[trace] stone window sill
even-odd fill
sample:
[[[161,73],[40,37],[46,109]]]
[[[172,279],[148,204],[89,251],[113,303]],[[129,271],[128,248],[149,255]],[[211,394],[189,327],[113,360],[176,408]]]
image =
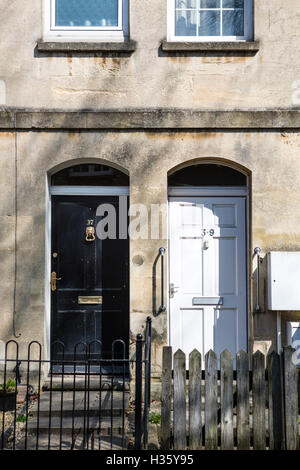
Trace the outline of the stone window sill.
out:
[[[136,47],[136,41],[116,42],[72,42],[50,41],[49,42],[39,41],[37,44],[37,50],[40,52],[45,52],[49,53],[54,52],[72,53],[91,52],[104,52],[108,53],[110,52],[131,53],[135,51]]]
[[[259,41],[244,41],[222,42],[213,41],[209,42],[188,42],[168,41],[164,40],[162,43],[162,51],[167,52],[221,52],[225,53],[230,52],[249,52],[255,53],[259,51]]]

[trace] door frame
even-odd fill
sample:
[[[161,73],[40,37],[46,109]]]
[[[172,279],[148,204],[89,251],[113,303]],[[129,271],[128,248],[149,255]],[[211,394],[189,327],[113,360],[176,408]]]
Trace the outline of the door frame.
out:
[[[169,216],[170,204],[170,198],[175,197],[241,197],[245,199],[245,220],[246,224],[245,228],[246,250],[246,287],[247,329],[247,352],[251,351],[251,314],[250,301],[251,285],[250,274],[251,270],[250,261],[250,212],[249,189],[249,181],[247,186],[225,187],[216,186],[216,187],[211,186],[207,187],[201,186],[178,187],[172,186],[168,187],[168,243],[170,239],[170,220]],[[167,275],[168,297],[168,319],[167,323],[168,335],[168,345],[171,345],[170,336],[170,324],[171,320],[169,288],[170,282],[170,250],[168,250],[168,266]]]
[[[48,174],[46,177],[46,201],[45,240],[45,319],[44,323],[45,331],[45,342],[46,360],[50,360],[51,356],[51,277],[51,256],[52,248],[51,244],[52,228],[52,195],[78,196],[82,195],[89,196],[130,196],[130,186],[51,186],[51,178]]]

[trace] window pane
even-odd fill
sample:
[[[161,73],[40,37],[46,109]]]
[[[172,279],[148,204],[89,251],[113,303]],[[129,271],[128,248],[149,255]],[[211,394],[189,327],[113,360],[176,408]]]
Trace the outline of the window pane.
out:
[[[244,36],[244,14],[243,10],[238,10],[226,11],[227,10],[223,11],[223,35],[226,36]]]
[[[118,0],[56,0],[55,22],[56,26],[118,26]]]
[[[197,8],[197,0],[176,0],[176,8],[179,9],[193,8]]]
[[[219,36],[220,34],[220,12],[218,11],[201,11],[200,14],[199,35],[200,36]]]
[[[244,0],[223,0],[223,8],[244,8]]]
[[[176,36],[196,36],[197,11],[192,11],[186,10],[188,11],[181,10],[183,11],[176,11],[176,13],[175,32]]]
[[[220,8],[220,0],[201,0],[200,3],[200,8]]]
[[[51,179],[51,184],[55,186],[64,185],[87,186],[87,185],[96,186],[129,186],[129,177],[120,171],[108,166],[96,164],[83,164],[66,168],[53,175]]]

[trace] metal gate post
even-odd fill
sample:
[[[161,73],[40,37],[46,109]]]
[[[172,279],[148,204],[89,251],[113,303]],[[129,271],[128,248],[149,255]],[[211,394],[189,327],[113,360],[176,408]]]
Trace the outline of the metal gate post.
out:
[[[135,388],[135,450],[141,450],[142,433],[142,377],[143,359],[142,355],[143,349],[143,338],[141,334],[138,334],[136,341],[136,374],[135,381],[136,379]]]
[[[145,371],[144,394],[144,415],[143,422],[144,420],[143,429],[143,447],[146,451],[148,444],[148,427],[150,404],[151,378],[151,334],[152,336],[151,330],[151,326],[152,322],[151,317],[148,317],[147,320],[144,357],[145,363]]]

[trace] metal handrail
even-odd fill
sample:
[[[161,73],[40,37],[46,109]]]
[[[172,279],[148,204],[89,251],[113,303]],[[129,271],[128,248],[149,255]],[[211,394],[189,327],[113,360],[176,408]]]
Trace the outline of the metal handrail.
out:
[[[157,315],[166,311],[166,308],[164,304],[164,256],[166,252],[166,249],[163,247],[162,246],[159,250],[159,251],[161,258],[161,304],[158,310]]]
[[[256,247],[254,250],[254,252],[257,257],[257,283],[256,302],[256,306],[255,310],[257,313],[260,312],[261,308],[260,307],[260,265],[261,259],[260,257],[261,249],[260,247]]]

